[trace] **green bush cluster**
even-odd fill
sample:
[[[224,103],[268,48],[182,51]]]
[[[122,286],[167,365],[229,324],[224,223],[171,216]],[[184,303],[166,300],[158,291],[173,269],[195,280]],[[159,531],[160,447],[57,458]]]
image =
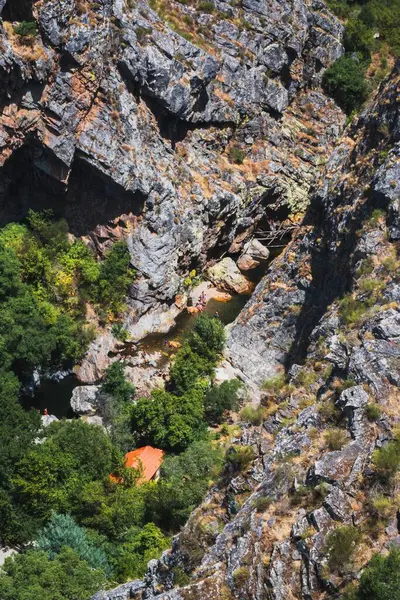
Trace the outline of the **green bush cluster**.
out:
[[[37,34],[37,27],[35,22],[33,21],[22,21],[14,26],[13,28],[15,33],[20,36],[25,38],[26,37],[35,37]]]
[[[204,437],[208,423],[217,423],[221,421],[224,411],[238,407],[237,395],[240,385],[237,381],[223,383],[219,386],[211,385],[210,380],[213,376],[218,359],[223,349],[225,339],[224,328],[219,319],[203,314],[197,318],[192,329],[188,332],[182,347],[178,352],[170,371],[170,381],[168,389],[156,390],[152,393],[151,398],[139,398],[132,410],[132,427],[135,432],[137,443],[155,445],[166,450],[181,452],[195,440]]]
[[[31,374],[34,369],[47,367],[62,368],[75,362],[82,356],[93,334],[91,328],[85,325],[85,306],[88,301],[95,303],[101,311],[107,308],[109,315],[122,311],[124,298],[133,273],[129,266],[130,259],[126,244],[122,242],[115,243],[101,262],[97,262],[91,250],[80,241],[71,241],[68,236],[68,228],[65,220],[55,220],[50,210],[37,213],[30,211],[25,224],[10,223],[0,231],[0,346],[1,370],[12,370],[22,379]]]
[[[350,571],[351,569],[356,552],[362,539],[362,533],[357,527],[343,525],[338,527],[327,535],[325,548],[328,558],[328,566],[333,571]]]
[[[384,4],[376,0],[370,0],[366,2],[359,0],[352,2],[348,0],[330,0],[329,6],[338,16],[346,20],[344,39],[345,55],[339,58],[324,74],[323,82],[327,90],[348,114],[359,109],[367,97],[371,86],[385,76],[388,69],[387,50],[396,57],[400,54],[400,36],[398,24],[398,16],[400,8],[400,0],[385,0]],[[369,83],[366,79],[366,72],[371,62],[371,53],[379,52],[380,58],[380,66]]]
[[[384,484],[389,485],[391,484],[400,467],[400,441],[396,439],[373,451],[372,460],[377,476]]]
[[[400,550],[394,546],[387,555],[376,554],[371,560],[362,573],[359,581],[359,585],[353,584],[346,589],[345,593],[341,596],[342,600],[400,600]]]
[[[229,160],[234,163],[238,164],[242,164],[244,161],[245,157],[245,153],[242,149],[237,146],[231,146],[228,152]]]

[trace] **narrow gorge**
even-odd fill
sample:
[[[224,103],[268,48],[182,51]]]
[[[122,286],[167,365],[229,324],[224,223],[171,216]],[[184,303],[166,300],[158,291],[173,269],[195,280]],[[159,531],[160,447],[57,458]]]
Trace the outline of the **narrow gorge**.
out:
[[[375,3],[309,0],[0,0],[0,360],[0,564],[0,600],[331,600],[398,600],[400,596],[400,254],[400,68],[396,26],[380,24]],[[160,451],[160,472],[144,481],[143,466],[128,470],[125,453],[150,445]],[[386,24],[400,13],[396,0],[387,0]],[[350,75],[336,74],[347,63]]]

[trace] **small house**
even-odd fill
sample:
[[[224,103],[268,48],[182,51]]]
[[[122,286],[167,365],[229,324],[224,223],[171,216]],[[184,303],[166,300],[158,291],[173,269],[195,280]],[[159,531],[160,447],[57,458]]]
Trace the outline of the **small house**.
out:
[[[145,446],[127,453],[124,458],[126,467],[131,468],[139,469],[142,471],[142,475],[137,483],[144,483],[153,480],[155,481],[159,478],[160,468],[163,461],[164,453],[162,450],[149,446]]]

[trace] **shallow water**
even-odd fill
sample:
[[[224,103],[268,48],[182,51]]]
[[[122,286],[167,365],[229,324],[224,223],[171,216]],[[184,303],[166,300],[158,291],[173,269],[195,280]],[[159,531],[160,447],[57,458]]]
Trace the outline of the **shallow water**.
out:
[[[58,382],[43,379],[40,385],[35,391],[34,397],[22,397],[21,402],[27,408],[35,408],[42,414],[46,408],[48,413],[61,418],[73,418],[74,414],[70,406],[70,401],[73,389],[82,384],[71,374]],[[192,315],[185,310],[176,318],[176,325],[167,333],[155,333],[149,335],[137,344],[127,344],[125,349],[120,354],[124,356],[134,356],[141,350],[149,353],[162,352],[162,357],[159,366],[166,364],[171,354],[175,353],[177,349],[168,347],[168,341],[181,341],[185,332],[192,326],[198,315]],[[241,311],[249,297],[236,295],[227,302],[221,302],[213,298],[209,300],[203,312],[213,315],[218,311],[219,317],[224,325],[231,323]]]
[[[21,402],[27,408],[33,408],[39,410],[42,415],[47,408],[48,413],[59,418],[73,418],[74,414],[70,406],[70,401],[73,389],[79,385],[79,381],[72,375],[66,377],[58,382],[43,379],[39,387],[35,389],[34,397],[22,397]]]
[[[176,319],[176,325],[167,333],[154,333],[147,336],[137,344],[130,347],[126,354],[133,355],[139,350],[144,350],[150,353],[157,352],[170,353],[175,350],[168,347],[168,341],[175,341],[181,342],[184,334],[193,324],[199,314],[190,314],[185,310],[180,313]],[[226,325],[234,321],[250,297],[246,295],[235,295],[227,302],[221,302],[212,297],[208,302],[203,312],[214,316],[217,311],[222,324]]]

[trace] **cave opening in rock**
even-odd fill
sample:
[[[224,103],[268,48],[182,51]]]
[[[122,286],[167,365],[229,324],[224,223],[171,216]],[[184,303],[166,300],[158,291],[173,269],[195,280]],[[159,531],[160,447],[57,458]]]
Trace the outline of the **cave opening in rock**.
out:
[[[2,12],[2,16],[3,20],[8,21],[29,21],[33,20],[32,4],[32,0],[7,0]]]
[[[126,191],[90,165],[81,157],[75,158],[70,175],[67,168],[43,147],[33,141],[14,152],[4,166],[0,186],[0,227],[12,221],[19,221],[27,216],[29,209],[37,211],[51,208],[56,218],[66,218],[70,232],[77,236],[89,235],[98,225],[104,225],[122,215],[140,215],[143,209],[145,196],[137,192]]]

